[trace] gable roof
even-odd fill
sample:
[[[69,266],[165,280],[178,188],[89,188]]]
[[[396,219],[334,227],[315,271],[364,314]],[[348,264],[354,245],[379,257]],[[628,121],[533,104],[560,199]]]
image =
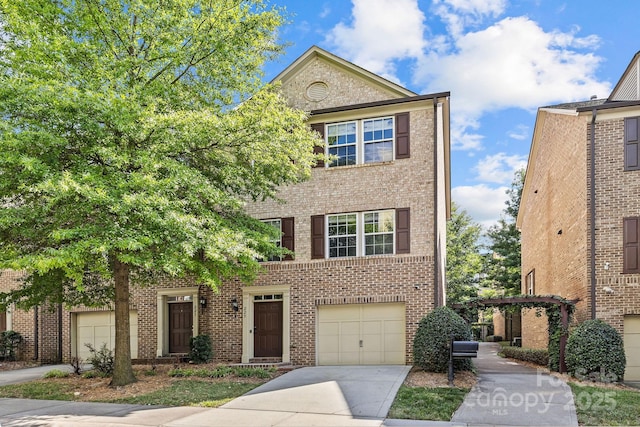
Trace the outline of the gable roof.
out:
[[[637,52],[634,56],[627,68],[618,82],[606,102],[621,101],[636,101],[640,100],[640,52]]]
[[[360,67],[333,54],[314,45],[305,52],[274,78],[271,82],[280,81],[284,84],[304,68],[308,64],[316,58],[320,58],[339,68],[356,75],[394,97],[401,97],[416,96],[416,93]]]

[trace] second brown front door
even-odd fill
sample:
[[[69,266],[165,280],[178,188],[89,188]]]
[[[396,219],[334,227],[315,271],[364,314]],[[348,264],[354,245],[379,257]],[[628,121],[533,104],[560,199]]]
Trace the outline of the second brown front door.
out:
[[[193,322],[192,303],[190,302],[183,302],[179,303],[169,303],[169,353],[188,353],[190,350],[190,339],[192,335]]]
[[[282,311],[283,305],[281,300],[276,302],[262,302],[254,304],[254,357],[282,357],[282,326],[283,313]]]

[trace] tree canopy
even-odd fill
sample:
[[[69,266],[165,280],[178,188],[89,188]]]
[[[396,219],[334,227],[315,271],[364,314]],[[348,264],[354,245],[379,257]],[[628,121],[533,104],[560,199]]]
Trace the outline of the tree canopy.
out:
[[[272,243],[275,231],[244,213],[245,201],[277,197],[278,187],[307,179],[316,159],[312,151],[319,138],[305,126],[305,113],[289,108],[276,87],[261,84],[261,65],[282,50],[274,35],[284,19],[281,10],[266,8],[260,0],[222,0],[213,2],[137,0],[23,0],[0,0],[0,81],[0,269],[24,270],[28,277],[21,289],[1,295],[0,304],[16,303],[23,308],[54,302],[97,304],[115,300],[116,332],[114,386],[133,382],[128,335],[129,284],[162,275],[189,277],[212,287],[234,275],[250,281],[260,268],[257,260],[282,251]]]
[[[511,187],[507,192],[509,197],[506,203],[506,207],[503,211],[505,215],[499,219],[498,224],[490,227],[486,234],[490,241],[489,247],[490,253],[487,259],[486,271],[488,284],[503,290],[505,295],[515,295],[520,294],[521,284],[521,243],[520,233],[515,224],[519,208],[524,180],[524,170],[519,170],[515,174]]]
[[[446,267],[447,283],[447,303],[458,303],[473,297],[477,297],[479,277],[483,268],[483,258],[481,254],[479,241],[482,230],[480,225],[474,222],[465,210],[461,210],[456,204],[452,203],[450,220],[447,224],[447,263]]]

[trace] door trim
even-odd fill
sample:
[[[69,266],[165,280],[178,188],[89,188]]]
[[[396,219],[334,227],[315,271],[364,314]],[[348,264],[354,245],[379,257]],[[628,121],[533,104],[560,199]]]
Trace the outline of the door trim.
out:
[[[161,357],[169,354],[169,329],[168,298],[174,296],[190,296],[192,301],[193,321],[193,337],[199,335],[199,320],[198,287],[184,287],[186,288],[163,289],[157,291],[157,328],[156,351],[156,357]]]
[[[242,363],[249,363],[249,360],[254,357],[254,340],[253,336],[254,314],[254,304],[253,299],[255,295],[283,294],[282,305],[282,322],[283,326],[282,337],[282,363],[290,363],[290,286],[257,286],[255,285],[250,287],[243,287],[242,292],[243,303],[242,308]]]

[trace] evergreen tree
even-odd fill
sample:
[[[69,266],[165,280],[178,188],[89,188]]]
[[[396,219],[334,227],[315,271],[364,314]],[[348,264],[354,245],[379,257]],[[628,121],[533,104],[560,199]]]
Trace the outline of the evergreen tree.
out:
[[[509,197],[504,210],[504,216],[499,220],[497,225],[490,227],[486,234],[490,242],[489,248],[490,252],[487,258],[487,282],[503,291],[504,295],[515,295],[521,293],[521,246],[520,233],[515,226],[521,197],[525,171],[523,169],[516,172],[511,187],[507,192]]]
[[[456,204],[452,202],[451,219],[447,224],[447,264],[446,268],[447,284],[447,303],[458,303],[477,295],[477,287],[482,267],[482,256],[480,252],[479,240],[481,235],[481,226],[473,221],[465,210],[460,210]]]

